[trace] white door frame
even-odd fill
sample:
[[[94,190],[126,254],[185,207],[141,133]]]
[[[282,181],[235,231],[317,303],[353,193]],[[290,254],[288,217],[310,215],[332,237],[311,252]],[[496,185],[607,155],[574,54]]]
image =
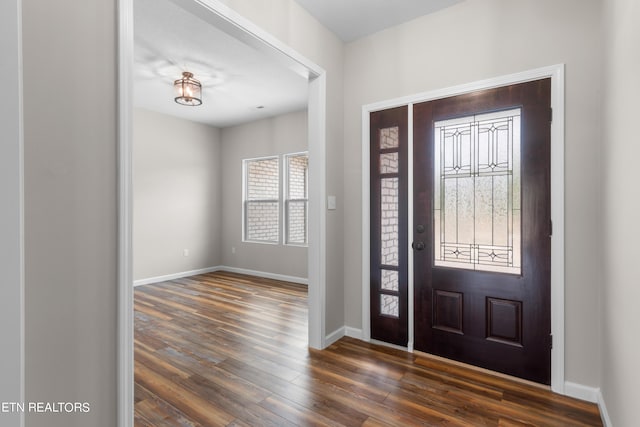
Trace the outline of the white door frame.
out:
[[[309,233],[308,266],[309,347],[320,349],[326,347],[325,322],[326,238],[326,212],[324,203],[326,191],[326,71],[234,11],[218,0],[170,0],[180,6],[196,14],[221,30],[260,51],[309,80],[308,121],[309,183]],[[133,99],[133,0],[118,0],[119,23],[118,38],[118,123],[119,173],[118,198],[119,202],[118,253],[118,426],[123,427],[133,426],[134,377],[133,360],[133,284],[132,261],[132,125]]]
[[[0,3],[0,51],[3,55],[0,65],[0,80],[3,84],[7,102],[0,104],[0,198],[3,206],[0,212],[0,270],[2,274],[2,284],[0,288],[0,321],[3,345],[0,354],[0,402],[25,402],[24,387],[25,380],[24,371],[24,231],[23,221],[24,215],[23,152],[24,148],[23,133],[22,55],[22,0],[11,0]],[[19,412],[1,414],[3,421],[13,425],[24,426],[24,414]]]
[[[550,66],[466,84],[370,104],[362,106],[362,279],[362,311],[363,339],[371,341],[370,318],[370,235],[370,174],[369,159],[370,153],[369,116],[371,112],[407,105],[409,106],[409,149],[408,176],[413,177],[412,122],[412,105],[416,103],[454,96],[479,90],[498,87],[551,77],[551,104],[553,111],[553,120],[551,124],[551,216],[554,230],[551,241],[551,330],[553,337],[553,347],[551,353],[551,388],[555,393],[565,394],[564,372],[565,368],[564,300],[565,296],[564,266],[564,125],[564,64]],[[413,254],[409,241],[408,260],[409,272],[408,307],[409,313],[413,313]],[[408,350],[413,352],[414,332],[413,316],[409,315],[409,337]],[[408,228],[413,230],[413,214],[412,197],[409,197],[409,211]],[[409,195],[413,192],[413,179],[409,179]]]

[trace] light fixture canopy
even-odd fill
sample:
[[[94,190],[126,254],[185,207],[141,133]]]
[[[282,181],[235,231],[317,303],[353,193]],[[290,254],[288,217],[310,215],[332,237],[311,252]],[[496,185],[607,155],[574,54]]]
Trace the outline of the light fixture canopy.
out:
[[[174,85],[175,93],[176,95],[174,99],[176,103],[188,106],[197,106],[202,104],[202,92],[201,83],[193,77],[191,72],[183,71],[181,79],[175,80]]]

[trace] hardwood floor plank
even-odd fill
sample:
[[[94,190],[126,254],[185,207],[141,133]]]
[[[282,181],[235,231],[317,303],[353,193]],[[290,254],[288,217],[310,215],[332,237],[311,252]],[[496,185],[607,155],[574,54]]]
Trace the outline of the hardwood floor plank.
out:
[[[224,408],[226,412],[250,425],[258,425],[272,427],[294,427],[295,425],[284,418],[266,409],[244,396],[227,389],[199,375],[194,375],[187,381],[182,381],[184,387],[207,400],[216,402],[216,404]]]
[[[550,399],[545,395],[532,395],[528,393],[506,392],[504,398],[504,402],[509,402],[528,409],[533,408],[544,413],[551,412],[555,414],[562,420],[571,420],[571,422],[580,423],[584,425],[590,425],[596,422],[600,419],[599,411],[595,405],[585,405],[584,402],[580,402],[575,399]],[[575,411],[578,406],[580,411]]]
[[[414,390],[403,388],[388,396],[386,402],[395,402],[396,406],[401,407],[407,402],[411,402],[422,407],[430,408],[449,417],[467,422],[473,425],[480,426],[496,425],[498,421],[498,415],[485,406],[466,400],[458,395],[454,395],[443,390],[438,390],[427,393],[418,393]]]
[[[277,395],[326,416],[329,415],[334,419],[345,426],[354,425],[360,425],[357,423],[366,419],[366,415],[354,409],[356,406],[339,402],[336,398],[335,394],[329,393],[323,391],[319,392],[317,388],[312,386],[298,386],[296,381],[290,382],[271,375],[267,372],[258,369],[239,361],[230,359],[220,364],[220,367],[260,386],[271,391]],[[303,375],[299,378],[308,378]]]
[[[385,423],[372,417],[370,417],[361,425],[364,427],[390,427],[393,425],[391,424]]]
[[[141,415],[145,422],[154,427],[200,427],[201,424],[193,422],[180,414],[179,416],[178,411],[169,409],[169,405],[163,404],[156,400],[153,401],[145,400],[136,405],[135,412]]]
[[[534,424],[518,422],[518,421],[511,420],[507,418],[500,418],[498,425],[498,427],[535,427]]]
[[[151,421],[147,420],[145,416],[146,414],[140,412],[136,410],[135,412],[134,410],[134,425],[137,427],[155,427],[152,423]]]
[[[261,402],[260,405],[281,416],[287,419],[296,425],[332,427],[340,427],[345,425],[300,405],[292,401],[283,398],[277,395],[272,395]]]
[[[172,360],[173,364],[190,373],[189,377],[195,375],[199,375],[221,387],[247,399],[253,403],[256,403],[261,401],[272,393],[258,387],[254,384],[219,368],[216,363],[212,363],[209,361],[204,361],[189,357],[175,355],[180,354],[171,348],[166,352],[159,353]]]
[[[387,396],[392,389],[383,382],[376,384],[370,376],[362,376],[344,369],[338,365],[333,365],[316,361],[312,361],[310,369],[313,378],[323,382],[340,388],[348,392],[362,396],[375,402],[382,402]]]
[[[369,399],[361,395],[356,392],[343,389],[332,384],[325,383],[314,377],[301,377],[296,380],[296,383],[305,389],[313,390],[317,394],[323,396],[331,396],[331,399],[341,406],[348,408],[357,408],[362,415],[362,424],[368,418],[372,416],[379,420],[391,425],[401,427],[405,426],[422,425],[439,425],[440,417],[432,417],[416,418],[403,412],[398,408],[391,404],[387,404]]]
[[[549,426],[602,426],[596,405],[554,394],[546,388],[525,383],[459,364],[345,337],[323,351],[307,349],[307,286],[225,272],[215,272],[135,288],[135,425],[139,427],[279,426],[366,426],[373,427],[442,426],[540,427]]]
[[[150,369],[140,363],[135,362],[136,381],[165,401],[170,403],[191,418],[206,426],[225,426],[236,418],[229,414],[221,407],[211,401],[207,401],[197,394],[191,392],[183,387],[174,379],[166,378]]]
[[[169,378],[179,377],[184,378],[188,378],[190,373],[177,367],[175,363],[169,362],[158,353],[152,353],[141,347],[136,347],[135,352],[135,360],[147,366],[154,366],[154,370]]]

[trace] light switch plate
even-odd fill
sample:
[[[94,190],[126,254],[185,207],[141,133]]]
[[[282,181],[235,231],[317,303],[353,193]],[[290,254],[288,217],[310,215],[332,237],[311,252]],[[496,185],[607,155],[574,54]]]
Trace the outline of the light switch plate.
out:
[[[336,210],[336,196],[328,196],[327,199],[327,209],[330,210]]]

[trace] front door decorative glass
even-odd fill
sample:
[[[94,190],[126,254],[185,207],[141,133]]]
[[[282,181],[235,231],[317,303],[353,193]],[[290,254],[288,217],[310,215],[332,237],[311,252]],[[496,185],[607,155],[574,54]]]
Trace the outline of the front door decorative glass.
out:
[[[521,112],[519,108],[434,122],[434,240],[434,265],[438,266],[517,274],[521,274],[520,121]]]

